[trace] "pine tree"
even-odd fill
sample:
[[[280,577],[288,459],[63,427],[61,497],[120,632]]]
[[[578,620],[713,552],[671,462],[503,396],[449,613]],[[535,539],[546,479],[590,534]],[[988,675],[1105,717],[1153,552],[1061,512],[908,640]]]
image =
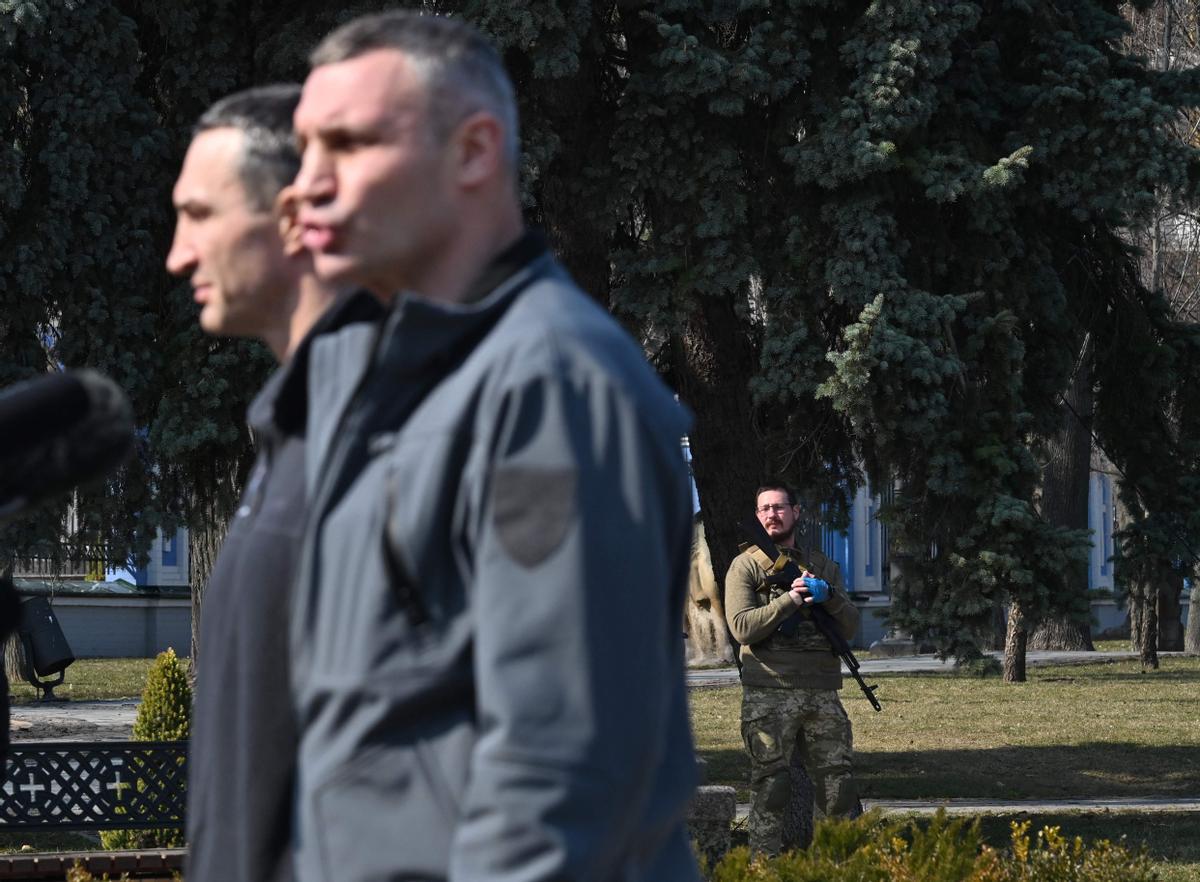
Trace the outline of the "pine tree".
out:
[[[1089,332],[1101,363],[1125,348],[1108,316],[1145,316],[1151,305],[1129,270],[1134,256],[1119,234],[1147,214],[1157,186],[1185,188],[1196,157],[1161,131],[1161,124],[1189,95],[1119,50],[1125,27],[1114,3],[875,5],[840,53],[853,66],[850,90],[827,102],[828,122],[798,144],[799,167],[823,179],[832,223],[831,296],[851,307],[833,377],[821,390],[854,420],[871,474],[899,482],[896,502],[887,516],[904,557],[902,582],[894,587],[893,621],[962,659],[979,651],[994,605],[1007,599],[1027,621],[1069,608],[1080,600],[1062,576],[1084,558],[1085,536],[1044,521],[1033,502],[1041,477],[1036,459],[1061,419],[1061,400]],[[1102,370],[1095,387],[1100,409],[1112,406],[1126,393]],[[1147,359],[1163,353],[1158,341],[1148,341]]]

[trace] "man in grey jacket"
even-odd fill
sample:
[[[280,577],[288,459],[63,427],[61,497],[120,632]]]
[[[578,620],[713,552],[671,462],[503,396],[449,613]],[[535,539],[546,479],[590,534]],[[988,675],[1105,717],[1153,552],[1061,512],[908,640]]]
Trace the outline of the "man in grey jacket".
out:
[[[679,627],[690,549],[692,504],[679,442],[690,422],[628,335],[579,289],[522,223],[517,190],[517,128],[513,91],[496,53],[478,33],[458,20],[396,12],[352,21],[320,44],[294,120],[304,159],[296,181],[304,239],[323,278],[364,285],[394,305],[377,337],[332,337],[313,349],[309,465],[311,511],[291,630],[293,693],[300,724],[297,873],[306,880],[568,880],[686,882],[697,879],[683,821],[695,778]]]

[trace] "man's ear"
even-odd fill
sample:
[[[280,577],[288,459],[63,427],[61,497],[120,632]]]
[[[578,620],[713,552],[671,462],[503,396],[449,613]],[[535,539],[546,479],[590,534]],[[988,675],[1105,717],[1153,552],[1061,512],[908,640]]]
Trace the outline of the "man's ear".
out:
[[[290,258],[295,256],[305,250],[301,240],[302,232],[297,215],[298,201],[294,187],[289,185],[280,192],[275,203],[275,211],[278,222],[278,227],[285,255]]]
[[[473,189],[495,178],[500,172],[504,163],[504,130],[499,120],[492,114],[486,111],[478,111],[465,118],[453,135],[456,164],[455,171],[459,185],[466,189]]]

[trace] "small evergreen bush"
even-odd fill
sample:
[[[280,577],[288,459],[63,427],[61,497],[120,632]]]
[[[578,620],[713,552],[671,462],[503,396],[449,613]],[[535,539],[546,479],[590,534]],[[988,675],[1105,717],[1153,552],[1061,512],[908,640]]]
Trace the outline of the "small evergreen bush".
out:
[[[190,732],[192,694],[188,679],[186,666],[176,655],[175,651],[170,648],[158,655],[147,676],[147,680],[133,728],[133,741],[167,741],[188,739]]]
[[[192,693],[184,664],[170,648],[158,655],[149,672],[133,728],[133,741],[163,741],[188,739],[190,731]],[[182,829],[148,829],[144,830],[114,830],[101,832],[101,842],[105,849],[115,850],[182,847],[185,841]],[[136,786],[139,792],[144,790],[145,782],[138,779]]]
[[[875,811],[853,821],[829,820],[818,824],[811,847],[774,858],[752,857],[744,846],[733,850],[707,874],[711,882],[1152,882],[1157,877],[1146,854],[1104,840],[1087,846],[1080,837],[1068,841],[1057,827],[1046,827],[1031,842],[1028,822],[1012,825],[1010,846],[1000,851],[983,843],[978,821],[952,820],[942,810],[928,823],[887,821]]]

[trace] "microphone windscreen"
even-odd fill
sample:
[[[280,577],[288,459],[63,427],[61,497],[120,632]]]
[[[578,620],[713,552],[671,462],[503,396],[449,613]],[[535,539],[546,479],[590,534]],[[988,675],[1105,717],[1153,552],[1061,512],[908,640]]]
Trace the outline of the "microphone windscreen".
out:
[[[133,412],[127,397],[113,381],[91,370],[57,373],[29,382],[0,398],[0,438],[14,433],[18,441],[7,440],[2,449],[8,452],[0,458],[0,518],[12,517],[40,501],[84,483],[104,476],[121,464],[133,450],[134,432]]]
[[[82,381],[75,373],[62,372],[49,374],[14,385],[0,392],[0,460],[25,452],[69,430],[88,408],[87,392]]]

